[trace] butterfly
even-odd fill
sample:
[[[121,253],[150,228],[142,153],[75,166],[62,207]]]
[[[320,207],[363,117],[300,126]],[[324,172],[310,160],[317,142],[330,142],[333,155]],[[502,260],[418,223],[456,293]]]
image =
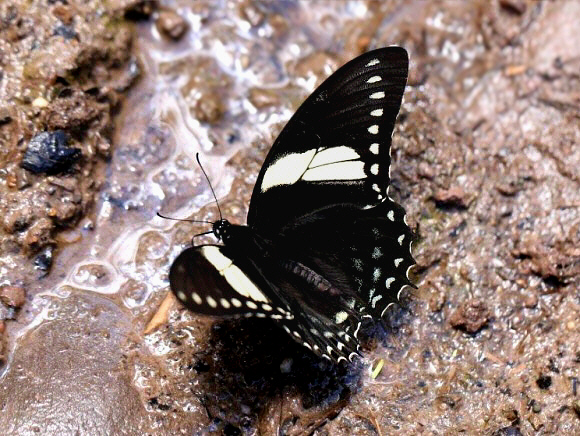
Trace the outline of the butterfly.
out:
[[[405,49],[393,46],[370,51],[348,62],[328,78],[305,100],[276,139],[258,175],[249,206],[246,226],[233,224],[222,218],[213,223],[211,233],[224,244],[193,246],[182,251],[172,264],[169,274],[170,288],[183,305],[195,313],[220,317],[252,317],[272,319],[297,341],[319,356],[334,362],[351,361],[360,355],[358,334],[364,318],[381,319],[389,306],[398,301],[400,291],[406,286],[414,286],[407,273],[415,263],[411,253],[412,233],[406,222],[404,209],[389,197],[391,136],[406,84],[408,72],[408,57]]]

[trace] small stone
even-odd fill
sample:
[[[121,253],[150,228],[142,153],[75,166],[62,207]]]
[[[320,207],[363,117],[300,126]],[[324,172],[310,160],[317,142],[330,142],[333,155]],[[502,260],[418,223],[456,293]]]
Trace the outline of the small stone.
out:
[[[505,10],[516,15],[520,15],[524,14],[527,8],[525,0],[499,0],[499,5]]]
[[[434,198],[435,202],[438,207],[446,207],[448,208],[453,207],[461,209],[466,209],[467,207],[466,193],[460,187],[456,187],[445,190],[440,190],[435,193]]]
[[[541,389],[548,389],[551,385],[552,384],[552,380],[550,376],[541,375],[536,381],[537,386]]]
[[[24,238],[24,244],[27,248],[29,250],[33,251],[52,242],[51,236],[51,232],[53,228],[53,225],[51,220],[47,218],[41,218],[29,227]]]
[[[52,12],[55,17],[56,17],[65,24],[70,25],[72,22],[74,14],[72,10],[69,6],[63,4],[59,4],[54,7]]]
[[[155,23],[158,30],[161,34],[174,40],[178,40],[184,35],[188,28],[187,22],[179,15],[175,12],[171,10],[165,10],[160,12],[157,18]]]
[[[421,162],[418,167],[418,175],[423,178],[431,180],[435,175],[433,168],[428,164],[425,162]]]
[[[580,400],[575,400],[573,404],[573,408],[579,419],[580,417]]]
[[[0,126],[10,123],[12,121],[12,117],[8,109],[4,108],[0,108]]]
[[[513,426],[507,426],[509,427],[504,427],[499,429],[493,433],[493,436],[522,436],[521,429],[520,431],[519,427]]]
[[[35,268],[43,272],[47,272],[51,268],[53,259],[53,253],[52,255],[53,250],[52,246],[48,246],[38,255],[36,257],[34,261]]]
[[[524,303],[524,307],[529,308],[533,308],[537,306],[538,300],[538,296],[535,294],[529,294],[529,295],[525,297]]]
[[[0,301],[6,305],[12,307],[19,308],[25,304],[26,300],[26,293],[24,289],[18,286],[7,285],[0,287]]]
[[[487,324],[490,314],[489,310],[483,301],[477,300],[471,300],[465,302],[453,313],[449,319],[451,326],[467,331],[469,333],[474,333],[478,331]]]
[[[256,108],[261,109],[265,107],[279,105],[280,101],[278,95],[270,90],[258,88],[253,88],[250,90],[249,97],[250,101]]]
[[[68,146],[68,135],[63,131],[58,130],[53,132],[42,132],[33,137],[29,143],[26,151],[20,166],[33,173],[40,173],[53,174],[65,171],[80,157],[81,153],[80,149],[74,148]]]
[[[151,15],[158,7],[157,1],[153,0],[123,0],[119,3],[121,3],[125,18],[133,20],[141,20],[148,19]]]
[[[221,119],[225,110],[217,94],[205,93],[198,101],[194,108],[194,116],[198,121],[211,124],[215,123]]]
[[[65,40],[69,40],[77,38],[78,36],[74,29],[70,26],[66,25],[60,25],[55,28],[54,33],[55,36],[62,36]]]
[[[540,413],[542,411],[542,407],[541,406],[538,402],[534,402],[532,406],[532,411],[535,413]]]
[[[38,97],[32,101],[32,106],[36,107],[41,108],[47,107],[49,103],[45,98],[41,97]]]
[[[0,335],[2,335],[4,333],[5,329],[5,322],[4,320],[0,320]]]

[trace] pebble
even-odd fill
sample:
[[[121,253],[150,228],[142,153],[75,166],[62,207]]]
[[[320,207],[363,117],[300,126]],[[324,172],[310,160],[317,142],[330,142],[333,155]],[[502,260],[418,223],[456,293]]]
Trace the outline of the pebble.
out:
[[[19,308],[23,306],[26,301],[26,294],[25,290],[21,287],[17,286],[7,285],[0,287],[0,301],[6,305],[12,307]]]
[[[20,166],[33,173],[40,173],[53,174],[65,171],[80,157],[81,153],[80,149],[74,148],[68,146],[68,135],[61,130],[50,132],[43,132],[38,134],[31,139]]]
[[[175,12],[171,10],[165,10],[160,12],[157,18],[155,23],[158,30],[161,34],[169,38],[174,40],[178,40],[184,35],[188,28],[187,22],[179,15]]]

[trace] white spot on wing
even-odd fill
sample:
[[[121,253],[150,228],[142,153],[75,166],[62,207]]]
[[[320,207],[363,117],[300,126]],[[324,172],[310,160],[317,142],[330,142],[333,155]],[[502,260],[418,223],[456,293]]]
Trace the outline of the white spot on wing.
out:
[[[403,258],[398,258],[394,260],[394,263],[395,267],[398,267],[403,260]]]
[[[378,281],[381,275],[381,269],[379,267],[375,267],[373,271],[373,281],[376,282]]]
[[[398,239],[397,238],[399,244],[402,245],[403,241],[405,237],[405,235],[403,234],[399,236]]]
[[[215,308],[217,307],[217,303],[215,299],[210,296],[207,296],[206,299],[207,302],[210,307]]]
[[[383,115],[383,109],[376,109],[372,111],[371,111],[370,115],[375,117],[379,117]]]
[[[371,304],[373,309],[374,308],[375,308],[378,301],[382,299],[383,297],[382,295],[378,295],[373,298]]]
[[[388,219],[392,221],[394,221],[394,211],[392,210],[390,210],[387,215]]]
[[[246,304],[247,307],[254,310],[257,309],[258,306],[252,301],[247,301]]]
[[[391,277],[387,279],[386,280],[385,284],[387,289],[390,289],[391,284],[395,281],[395,278],[393,277]]]
[[[360,161],[346,161],[344,162],[339,162],[309,169],[304,173],[303,180],[310,181],[341,180],[357,180],[366,178],[366,175],[364,171],[364,163]]]
[[[382,80],[381,76],[373,76],[367,80],[367,83],[374,83],[378,82]]]
[[[238,308],[242,306],[242,305],[241,301],[235,298],[232,298],[231,301],[232,305]]]
[[[177,292],[177,296],[181,301],[185,301],[187,300],[187,296],[186,295],[183,291],[179,291]]]
[[[203,301],[199,294],[195,293],[192,293],[192,298],[195,303],[199,305],[200,303],[201,305]]]
[[[230,308],[230,303],[227,299],[223,298],[220,299],[220,304],[226,309]]]
[[[372,125],[367,129],[369,133],[377,135],[379,131],[379,129],[378,125]]]
[[[345,321],[348,317],[348,316],[347,312],[343,311],[340,311],[335,314],[335,323],[338,324],[339,324]]]
[[[366,68],[367,67],[373,66],[379,64],[379,60],[376,58],[373,59],[366,64]]]
[[[317,149],[312,149],[302,153],[294,153],[286,155],[282,157],[273,163],[266,169],[260,188],[262,192],[266,192],[269,189],[275,186],[292,184],[299,180],[306,170],[316,153]]]
[[[375,164],[377,163],[373,164],[372,163],[370,170],[373,175],[378,175],[379,171],[379,164]]]
[[[379,144],[377,143],[372,143],[369,148],[369,149],[373,154],[378,155],[379,153]]]
[[[309,166],[311,168],[323,165],[345,161],[356,160],[360,158],[360,155],[352,148],[345,146],[341,146],[337,147],[333,147],[325,149],[321,151],[317,152]]]
[[[382,256],[382,252],[380,248],[381,247],[375,247],[372,254],[373,259],[377,259]]]
[[[385,92],[381,91],[380,91],[378,92],[377,92],[370,94],[369,98],[374,99],[381,99],[385,97]]]

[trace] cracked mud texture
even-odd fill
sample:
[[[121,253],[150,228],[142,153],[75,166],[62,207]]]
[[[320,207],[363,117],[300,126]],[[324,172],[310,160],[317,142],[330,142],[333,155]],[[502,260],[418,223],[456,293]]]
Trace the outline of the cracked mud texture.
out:
[[[20,309],[7,304],[8,298],[22,299],[19,289],[9,289],[0,304],[0,334],[9,339],[3,351],[7,363],[0,377],[0,434],[91,434],[434,435],[580,435],[580,278],[580,46],[576,40],[580,2],[528,2],[521,0],[466,2],[225,2],[220,9],[211,1],[183,2],[163,1],[164,19],[157,13],[138,25],[137,48],[145,73],[121,114],[107,178],[96,206],[95,230],[64,247],[51,271]],[[392,44],[405,46],[411,58],[409,83],[393,138],[393,184],[395,197],[407,210],[408,221],[419,237],[414,247],[418,290],[407,296],[409,309],[395,309],[386,320],[387,329],[369,326],[364,360],[347,369],[320,362],[269,323],[256,320],[213,322],[188,313],[175,302],[166,305],[167,271],[172,259],[205,227],[189,223],[160,221],[153,213],[213,220],[218,214],[193,156],[199,151],[215,186],[224,216],[243,224],[250,194],[262,161],[278,131],[312,87],[343,63],[366,49]],[[0,127],[28,140],[41,131],[35,123],[51,120],[53,130],[63,129],[62,119],[75,120],[78,103],[62,103],[56,112],[42,112],[24,127],[0,116]],[[151,14],[149,2],[138,3],[141,10],[113,8],[100,17],[124,28],[122,17]],[[88,153],[85,142],[72,135],[83,156],[59,182],[77,186],[76,172]],[[186,20],[186,31],[176,41],[162,26],[183,25],[174,13]],[[15,247],[26,247],[8,232],[1,237]],[[41,240],[49,224],[39,218],[36,233]],[[87,91],[79,84],[67,98],[74,100]],[[32,186],[42,186],[51,176],[34,176]],[[20,158],[25,151],[25,140],[9,156]],[[8,168],[26,171],[2,154]],[[72,35],[70,29],[60,29],[55,39]],[[97,130],[105,126],[89,115]],[[20,287],[9,278],[4,285]]]

